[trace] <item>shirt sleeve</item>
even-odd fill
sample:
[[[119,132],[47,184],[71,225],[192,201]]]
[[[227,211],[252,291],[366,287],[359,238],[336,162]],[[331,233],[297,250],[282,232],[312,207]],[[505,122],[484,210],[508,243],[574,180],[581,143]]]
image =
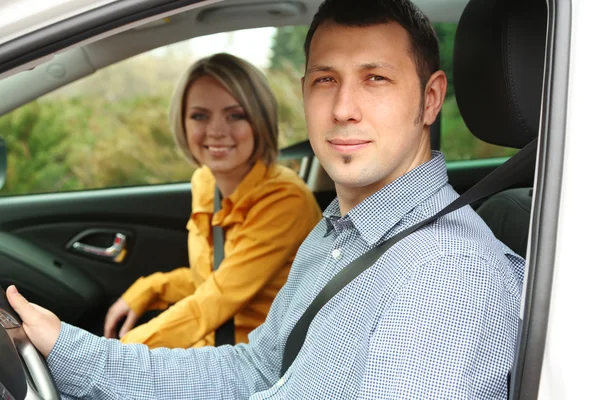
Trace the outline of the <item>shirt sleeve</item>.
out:
[[[316,212],[314,217],[301,212],[309,201],[303,192],[285,187],[266,193],[249,211],[233,245],[233,250],[226,255],[218,270],[210,274],[206,281],[198,287],[192,295],[183,299],[149,322],[134,329],[121,339],[125,343],[143,343],[152,348],[162,347],[179,348],[190,347],[209,333],[213,332],[246,305],[294,256],[302,242],[321,217]]]
[[[271,388],[278,379],[283,347],[278,341],[282,320],[294,291],[285,285],[276,298],[264,324],[250,333],[250,344],[186,349],[169,349],[163,348],[152,350],[141,344],[124,344],[117,340],[102,338],[62,322],[59,337],[47,360],[49,368],[63,399],[88,398],[98,400],[129,400],[138,399],[171,400],[188,399],[227,400],[248,399],[252,394]]]
[[[142,315],[145,311],[155,309],[165,309],[171,304],[175,303],[194,292],[195,286],[190,268],[182,267],[166,273],[158,272],[146,277],[139,278],[122,296],[124,300],[133,310],[138,315]]]
[[[115,339],[100,338],[63,322],[58,340],[48,358],[48,365],[63,399],[83,398],[100,400],[165,399],[171,400],[184,399],[208,399],[212,400],[249,398],[251,394],[266,389],[276,378],[269,366],[270,359],[264,355],[260,356],[248,345],[210,347],[199,349],[162,349],[149,350],[147,346],[139,344],[124,344]]]
[[[502,278],[491,263],[476,256],[447,256],[431,264],[422,266],[396,297],[380,319],[371,338],[367,365],[359,399],[393,398],[507,399],[507,376],[513,356],[518,320],[513,313],[506,312],[513,302],[503,287]]]

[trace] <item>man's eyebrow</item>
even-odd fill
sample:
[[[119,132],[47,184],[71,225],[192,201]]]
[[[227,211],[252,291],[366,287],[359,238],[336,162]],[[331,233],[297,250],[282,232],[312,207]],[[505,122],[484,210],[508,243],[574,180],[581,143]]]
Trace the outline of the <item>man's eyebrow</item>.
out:
[[[315,72],[329,72],[333,70],[334,69],[332,66],[317,64],[315,65],[311,65],[311,66],[307,68],[306,73],[307,75]]]
[[[381,61],[382,62],[371,62],[359,64],[358,68],[362,70],[385,69],[396,70],[398,68],[389,63]],[[334,70],[333,66],[319,64],[315,64],[308,67],[306,73],[307,75],[312,73],[319,72],[329,72]]]
[[[397,67],[393,66],[393,65],[386,62],[370,62],[368,63],[364,63],[359,65],[359,68],[363,70],[369,70],[381,68],[386,69],[397,70]]]

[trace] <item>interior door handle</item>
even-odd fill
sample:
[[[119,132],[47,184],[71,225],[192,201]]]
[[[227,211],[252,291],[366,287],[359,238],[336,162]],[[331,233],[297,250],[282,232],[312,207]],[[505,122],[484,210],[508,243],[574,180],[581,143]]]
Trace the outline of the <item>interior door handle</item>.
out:
[[[82,253],[96,256],[104,258],[114,262],[119,263],[123,261],[126,251],[127,238],[125,234],[117,232],[114,237],[112,245],[108,247],[99,247],[83,243],[79,241],[75,241],[71,244],[71,248],[76,251]]]

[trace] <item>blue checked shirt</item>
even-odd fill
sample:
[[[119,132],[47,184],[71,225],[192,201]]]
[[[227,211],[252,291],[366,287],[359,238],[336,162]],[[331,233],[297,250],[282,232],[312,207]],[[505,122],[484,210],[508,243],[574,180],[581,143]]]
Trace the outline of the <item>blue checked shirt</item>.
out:
[[[353,260],[383,240],[440,210],[458,196],[448,183],[443,154],[434,152],[433,159],[394,181],[341,217],[338,202],[334,201],[299,250],[286,284],[275,299],[265,323],[250,334],[250,344],[183,350],[156,349],[151,351],[143,345],[123,345],[118,340],[100,338],[63,323],[59,339],[47,361],[64,399],[80,398],[101,399],[375,399],[506,399],[506,381],[515,349],[524,261],[498,241],[470,206],[456,211],[419,230],[395,245],[371,267],[336,295],[314,319],[299,355],[283,377],[279,376],[284,346],[289,333],[312,300],[331,278]]]

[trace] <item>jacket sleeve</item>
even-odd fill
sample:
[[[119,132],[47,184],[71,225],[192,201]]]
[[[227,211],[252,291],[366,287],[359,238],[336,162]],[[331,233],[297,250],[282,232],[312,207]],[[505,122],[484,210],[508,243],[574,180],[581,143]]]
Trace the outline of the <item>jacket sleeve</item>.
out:
[[[146,277],[139,278],[122,296],[125,301],[138,315],[142,315],[145,311],[155,309],[165,309],[169,306],[188,296],[194,292],[195,287],[190,268],[182,267],[166,273],[158,272]]]
[[[139,278],[122,296],[125,301],[138,315],[142,315],[145,311],[155,309],[166,309],[168,306],[177,302],[193,293],[196,287],[190,268],[182,267],[166,273],[157,272],[146,277]],[[206,177],[201,168],[199,168],[194,173],[191,180],[192,208],[199,201],[200,191],[203,186],[197,183],[206,181]]]
[[[188,348],[231,318],[250,301],[281,268],[294,256],[303,240],[318,221],[319,217],[318,212],[310,213],[305,210],[313,208],[314,198],[309,198],[306,193],[294,188],[284,187],[264,194],[249,211],[233,244],[233,250],[228,253],[217,271],[211,273],[206,281],[200,285],[192,295],[185,298],[146,324],[131,330],[121,341],[143,343],[151,348],[162,347]]]

